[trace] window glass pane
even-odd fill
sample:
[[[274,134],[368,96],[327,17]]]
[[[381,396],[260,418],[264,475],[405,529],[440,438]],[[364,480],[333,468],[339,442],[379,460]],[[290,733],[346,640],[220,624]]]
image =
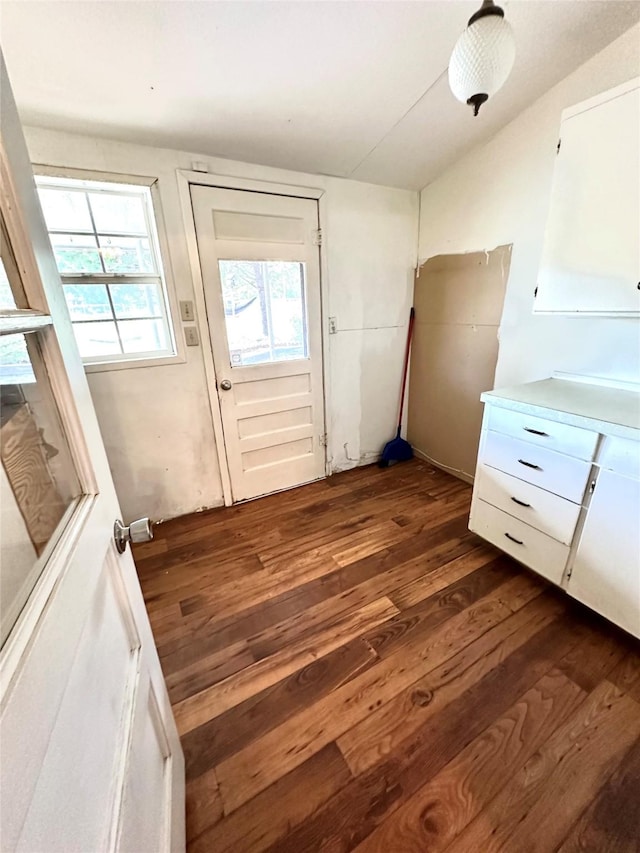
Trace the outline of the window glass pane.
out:
[[[0,310],[15,309],[18,307],[15,300],[2,258],[0,256]]]
[[[153,222],[150,188],[117,183],[66,178],[36,177],[42,202],[46,208],[49,233],[82,357],[87,363],[126,360],[130,353],[167,354],[174,351],[162,278],[161,265]],[[147,321],[135,325],[120,327],[120,323]],[[147,276],[147,282],[134,281]]]
[[[159,285],[151,284],[111,284],[109,287],[115,312],[116,318],[162,317],[162,298]]]
[[[0,215],[0,310],[15,310],[29,307],[23,288],[21,279],[2,217]]]
[[[24,334],[0,336],[0,385],[17,384],[24,382],[35,382]]]
[[[100,356],[107,356],[122,353],[117,332],[115,322],[100,322],[74,323],[73,328],[82,358]]]
[[[144,214],[143,201],[141,195],[124,195],[105,192],[101,193],[89,193],[90,202],[96,228],[98,232],[137,234],[147,234],[147,226]]]
[[[58,231],[93,231],[86,196],[84,192],[70,190],[50,189],[39,189],[40,200],[48,230]]]
[[[23,378],[10,371],[10,363],[4,361],[7,351],[2,352],[2,372],[0,380],[0,452],[2,463],[0,474],[0,540],[1,544],[0,597],[0,621],[1,641],[5,640],[36,582],[43,564],[37,561],[48,543],[58,536],[62,516],[81,491],[70,453],[50,388],[39,345],[39,334],[9,336],[6,340],[14,339],[12,351],[19,354],[25,368]]]
[[[72,321],[91,320],[105,318],[113,318],[106,285],[75,285],[65,284],[63,288],[70,315]]]
[[[149,352],[169,349],[164,323],[160,320],[125,320],[118,323],[118,328],[120,332],[124,353],[132,353]]]
[[[219,265],[231,366],[239,366],[306,358],[308,353],[304,279],[304,264],[293,262],[222,260]]]
[[[51,234],[50,237],[59,272],[63,274],[84,273],[99,273],[103,272],[100,256],[95,237],[87,235],[65,235]]]
[[[143,274],[155,272],[153,259],[148,238],[110,237],[100,236],[99,239],[106,272],[120,274]]]

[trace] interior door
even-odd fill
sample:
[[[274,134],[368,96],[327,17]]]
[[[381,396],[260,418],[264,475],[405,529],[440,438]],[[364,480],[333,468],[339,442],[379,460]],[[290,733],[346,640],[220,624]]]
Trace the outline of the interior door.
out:
[[[325,475],[325,428],[324,424],[318,214],[316,200],[202,186],[190,187],[202,271],[228,465],[234,501],[251,498],[321,478]]]
[[[130,550],[120,554],[114,544],[113,527],[120,510],[38,201],[27,152],[3,62],[1,71],[0,202],[3,235],[0,292],[2,439],[1,513],[2,541],[2,648],[0,652],[1,850],[83,852],[118,850],[141,853],[184,849],[184,762]]]

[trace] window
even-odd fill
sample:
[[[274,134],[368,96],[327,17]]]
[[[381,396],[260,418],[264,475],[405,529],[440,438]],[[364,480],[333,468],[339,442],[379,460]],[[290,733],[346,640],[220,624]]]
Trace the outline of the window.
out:
[[[80,352],[85,363],[125,361],[175,355],[150,191],[149,187],[60,178],[38,177],[36,181],[43,211]]]
[[[304,272],[304,264],[297,262],[279,261],[219,260],[219,268],[224,306],[224,312],[231,367],[278,362],[308,357]]]

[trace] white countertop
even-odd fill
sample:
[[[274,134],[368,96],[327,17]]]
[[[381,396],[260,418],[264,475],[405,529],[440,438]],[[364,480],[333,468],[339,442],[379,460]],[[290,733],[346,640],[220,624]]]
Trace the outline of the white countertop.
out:
[[[552,378],[482,393],[481,401],[528,414],[550,418],[550,409],[554,414],[552,419],[610,435],[640,440],[640,391],[627,390],[558,378]]]

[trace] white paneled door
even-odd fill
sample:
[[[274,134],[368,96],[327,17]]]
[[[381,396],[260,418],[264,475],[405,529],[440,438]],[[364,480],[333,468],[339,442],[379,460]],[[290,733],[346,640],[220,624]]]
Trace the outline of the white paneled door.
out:
[[[321,478],[325,475],[325,423],[324,419],[318,214],[316,200],[205,186],[190,187],[205,294],[228,467],[234,501],[251,498]]]
[[[114,542],[114,523],[119,514],[117,498],[36,193],[32,171],[3,63],[0,84],[0,222],[2,261],[0,268],[0,386],[2,450],[1,505],[2,550],[0,611],[3,643],[0,653],[1,743],[0,847],[4,853],[128,851],[135,853],[184,850],[184,761],[130,549],[120,554]]]

